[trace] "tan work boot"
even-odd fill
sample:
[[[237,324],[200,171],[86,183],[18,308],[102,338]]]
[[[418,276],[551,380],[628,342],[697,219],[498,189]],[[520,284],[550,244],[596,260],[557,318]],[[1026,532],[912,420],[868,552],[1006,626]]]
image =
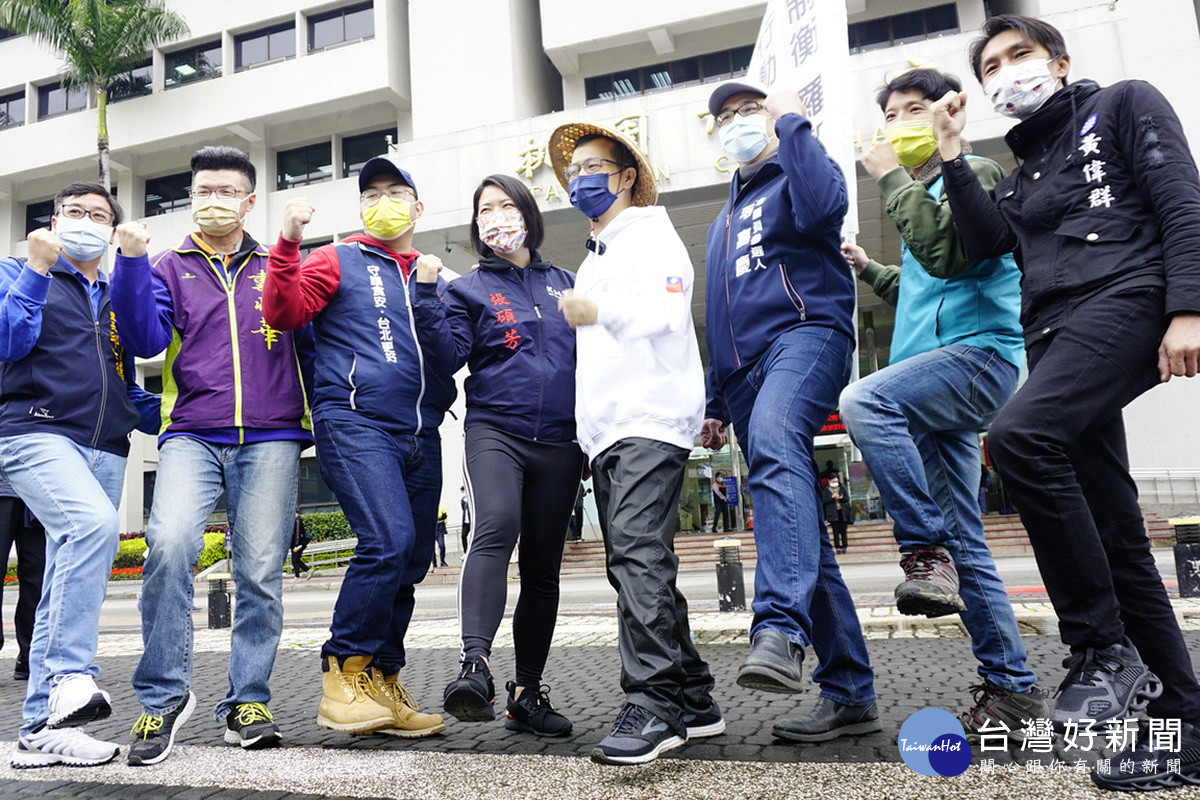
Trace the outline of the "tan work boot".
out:
[[[403,738],[419,738],[436,734],[444,730],[445,726],[443,719],[440,715],[419,712],[417,702],[398,680],[398,673],[390,676],[385,676],[382,671],[376,668],[371,668],[369,674],[376,701],[392,710],[394,716],[393,725],[378,732]]]
[[[365,670],[371,660],[371,656],[354,656],[346,658],[343,665],[339,668],[337,657],[328,656],[328,671],[323,673],[323,696],[318,710],[317,727],[355,734],[368,733],[390,727],[394,724],[395,716],[390,707],[377,700],[370,678]]]

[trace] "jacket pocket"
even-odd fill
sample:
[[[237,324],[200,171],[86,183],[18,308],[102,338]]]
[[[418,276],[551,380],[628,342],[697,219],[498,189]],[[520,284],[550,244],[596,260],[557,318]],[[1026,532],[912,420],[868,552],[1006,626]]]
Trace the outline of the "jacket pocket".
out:
[[[787,272],[786,265],[781,261],[778,266],[781,281],[785,294],[800,315],[800,320],[805,321],[807,317],[806,307],[803,299],[793,285]]]

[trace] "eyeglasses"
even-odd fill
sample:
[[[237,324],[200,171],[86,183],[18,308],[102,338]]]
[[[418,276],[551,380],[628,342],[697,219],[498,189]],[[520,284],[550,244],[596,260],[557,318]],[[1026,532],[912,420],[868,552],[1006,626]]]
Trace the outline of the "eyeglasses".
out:
[[[741,104],[735,109],[724,111],[717,115],[716,119],[718,126],[724,126],[733,120],[735,114],[744,117],[756,114],[765,108],[759,101],[748,101]]]
[[[233,199],[250,193],[248,192],[231,187],[221,187],[215,190],[204,188],[200,188],[194,189],[189,192],[191,198],[195,200],[202,200],[214,196],[223,199]]]
[[[577,177],[581,174],[589,175],[602,173],[605,163],[609,163],[619,167],[621,166],[619,162],[609,159],[598,157],[593,157],[577,164],[573,164],[569,165],[564,168],[564,174],[569,182]]]
[[[114,216],[110,211],[99,209],[95,209],[89,210],[77,204],[64,204],[60,209],[61,215],[71,219],[81,219],[86,216],[96,223],[111,226],[115,220]]]
[[[364,205],[372,205],[385,195],[393,200],[401,201],[415,202],[416,196],[410,188],[406,187],[397,187],[388,189],[385,193],[378,190],[370,190],[363,192],[360,196],[360,202]]]

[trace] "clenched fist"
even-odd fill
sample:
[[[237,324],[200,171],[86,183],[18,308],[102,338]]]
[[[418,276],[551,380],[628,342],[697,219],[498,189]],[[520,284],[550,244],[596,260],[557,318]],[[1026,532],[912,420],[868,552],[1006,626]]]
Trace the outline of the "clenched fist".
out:
[[[423,254],[415,262],[417,273],[417,283],[436,283],[437,277],[444,267],[443,263],[440,258],[435,255],[429,254]]]
[[[856,275],[860,275],[869,261],[869,257],[864,249],[853,243],[845,242],[841,245],[841,251],[848,264],[854,271]]]
[[[32,231],[27,237],[28,251],[27,263],[29,267],[43,275],[48,275],[58,258],[63,248],[63,244],[51,230],[43,228]]]
[[[876,142],[862,154],[860,161],[866,170],[874,180],[878,181],[887,174],[900,167],[898,157],[892,143],[887,140],[881,140]]]
[[[701,445],[712,450],[717,450],[724,446],[729,439],[725,433],[725,424],[720,420],[713,418],[706,418],[703,423],[700,434]]]
[[[598,312],[596,303],[587,298],[576,294],[571,290],[567,290],[558,301],[558,308],[563,314],[567,322],[574,328],[596,324]]]
[[[943,159],[948,161],[958,157],[962,153],[961,134],[965,126],[967,97],[965,92],[950,91],[929,107],[933,117],[933,131],[939,146],[939,151]]]
[[[796,113],[802,116],[808,116],[808,111],[805,105],[800,99],[798,92],[794,90],[782,90],[776,91],[765,97],[762,103],[766,111],[776,120],[787,113]]]
[[[120,252],[127,257],[138,257],[147,254],[150,237],[148,228],[144,222],[136,221],[128,221],[118,226],[116,230]]]
[[[305,226],[311,222],[315,209],[306,199],[298,198],[288,202],[285,206],[282,233],[283,237],[289,240],[296,241],[302,240]]]

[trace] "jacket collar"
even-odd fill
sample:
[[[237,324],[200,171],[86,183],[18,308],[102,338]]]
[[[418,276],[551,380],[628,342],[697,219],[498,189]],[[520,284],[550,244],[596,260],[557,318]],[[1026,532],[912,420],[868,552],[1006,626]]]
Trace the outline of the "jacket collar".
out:
[[[1075,118],[1079,104],[1101,89],[1095,81],[1081,80],[1057,92],[1035,113],[1012,128],[1004,139],[1017,157],[1023,160],[1043,149],[1064,130],[1073,131]]]
[[[478,265],[480,269],[496,272],[505,272],[516,267],[510,262],[493,253],[479,261]],[[552,266],[542,258],[539,252],[535,250],[531,254],[531,260],[525,269],[531,269],[544,270]]]

